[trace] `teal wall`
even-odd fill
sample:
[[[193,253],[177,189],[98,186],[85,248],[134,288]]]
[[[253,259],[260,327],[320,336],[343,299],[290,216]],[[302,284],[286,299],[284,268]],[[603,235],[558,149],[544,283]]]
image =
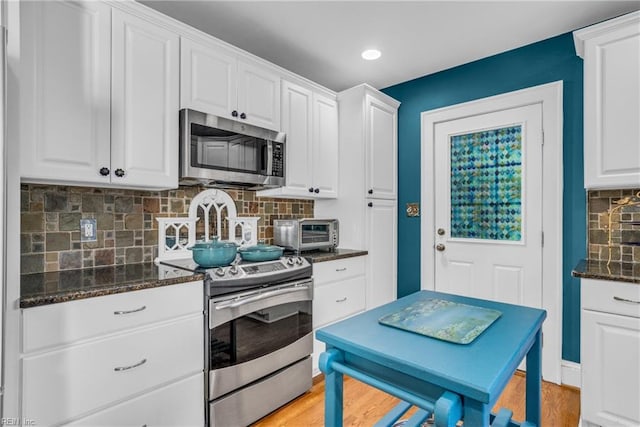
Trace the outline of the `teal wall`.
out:
[[[401,102],[398,120],[398,296],[404,296],[420,290],[420,218],[410,218],[405,215],[405,203],[420,201],[420,114],[425,111],[547,83],[562,80],[564,109],[563,120],[564,197],[563,236],[563,359],[579,363],[580,307],[579,281],[571,276],[571,270],[586,253],[586,200],[583,185],[583,62],[575,53],[572,34],[568,33],[550,39],[387,88],[382,91]],[[422,209],[426,212],[431,209],[423,204]]]

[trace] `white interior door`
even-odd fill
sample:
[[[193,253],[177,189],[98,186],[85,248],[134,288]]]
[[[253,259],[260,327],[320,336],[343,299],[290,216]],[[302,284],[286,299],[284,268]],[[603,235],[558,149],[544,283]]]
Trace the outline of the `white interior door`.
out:
[[[435,130],[435,189],[436,206],[435,210],[436,242],[435,260],[436,290],[446,292],[542,308],[542,124],[541,105],[535,104],[527,106],[467,117],[437,124]]]

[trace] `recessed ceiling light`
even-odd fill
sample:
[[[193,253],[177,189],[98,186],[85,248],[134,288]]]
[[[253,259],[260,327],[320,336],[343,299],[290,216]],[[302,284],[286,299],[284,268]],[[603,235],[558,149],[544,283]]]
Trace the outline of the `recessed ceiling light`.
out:
[[[368,60],[374,60],[380,58],[381,54],[380,50],[374,49],[368,49],[363,51],[361,55],[363,59]]]

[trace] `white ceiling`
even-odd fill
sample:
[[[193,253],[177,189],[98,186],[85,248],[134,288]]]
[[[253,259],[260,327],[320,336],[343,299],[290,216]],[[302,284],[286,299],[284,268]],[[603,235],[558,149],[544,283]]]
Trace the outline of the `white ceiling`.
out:
[[[366,82],[377,88],[383,88],[555,36],[635,10],[640,10],[640,1],[356,1],[241,1],[143,0],[142,3],[225,41],[336,91]],[[359,56],[362,50],[373,47],[382,51],[382,57],[375,61],[365,61]]]

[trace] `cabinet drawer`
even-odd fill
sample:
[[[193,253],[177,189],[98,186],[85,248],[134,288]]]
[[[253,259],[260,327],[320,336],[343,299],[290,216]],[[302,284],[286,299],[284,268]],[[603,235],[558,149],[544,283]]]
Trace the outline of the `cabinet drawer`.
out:
[[[324,325],[328,323],[345,317],[365,309],[365,280],[364,275],[354,278],[326,285],[315,290],[313,304],[313,324],[314,328]]]
[[[200,373],[190,377],[152,391],[136,398],[132,399],[66,425],[75,426],[85,426],[104,427],[133,425],[140,426],[171,426],[200,427],[204,425],[204,385],[203,374]]]
[[[52,425],[65,421],[171,381],[203,371],[203,316],[198,314],[172,322],[120,334],[96,341],[72,346],[62,349],[22,358],[23,398],[23,415],[34,420],[37,425]]]
[[[358,257],[354,257],[318,263],[313,264],[314,285],[316,286],[332,282],[346,279],[365,274],[365,256],[360,256]]]
[[[581,279],[581,298],[582,308],[597,311],[636,317],[640,317],[640,284],[622,282],[588,279]]]
[[[23,353],[69,343],[76,341],[172,318],[203,311],[203,298],[202,281],[180,284],[117,294],[25,309],[23,311]]]

